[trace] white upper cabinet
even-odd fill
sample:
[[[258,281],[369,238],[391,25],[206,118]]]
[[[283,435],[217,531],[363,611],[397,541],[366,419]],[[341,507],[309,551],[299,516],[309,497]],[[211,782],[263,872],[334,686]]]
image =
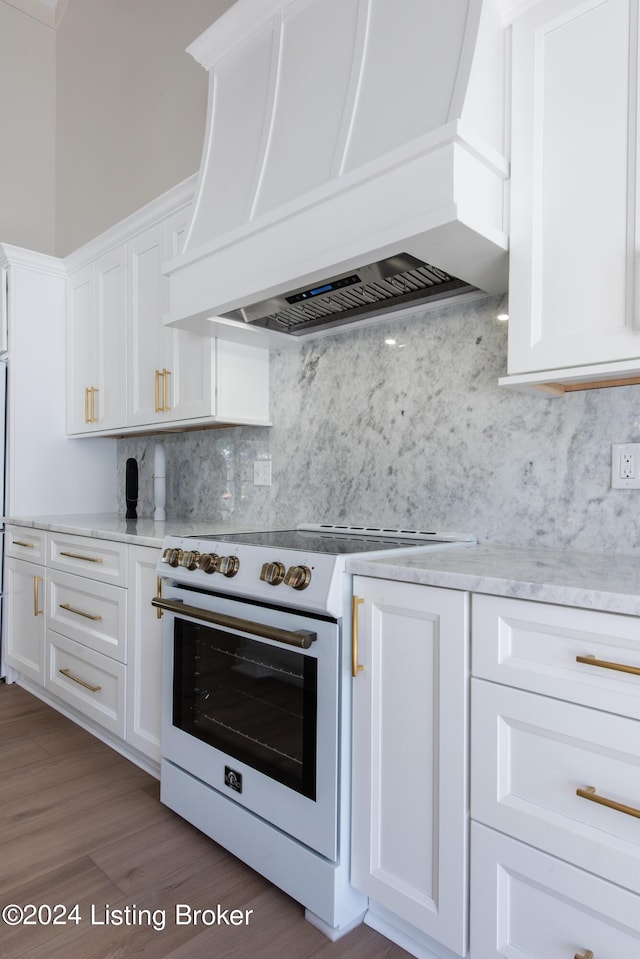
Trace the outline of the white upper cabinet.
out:
[[[215,415],[214,395],[212,388],[214,341],[204,341],[200,336],[164,327],[161,319],[167,309],[167,279],[162,274],[162,265],[172,254],[172,243],[182,232],[186,215],[181,213],[141,233],[128,243],[126,248],[128,293],[130,312],[127,358],[130,392],[127,424],[131,426],[151,424]]]
[[[514,21],[512,28],[513,52],[509,355],[507,385],[558,385],[558,391],[640,375],[639,246],[636,194],[638,0],[542,0]]]
[[[269,350],[225,342],[163,325],[163,318],[167,311],[168,281],[162,271],[163,264],[181,249],[191,192],[181,185],[67,259],[70,275],[68,291],[68,432],[75,435],[129,433],[143,430],[211,425],[215,423],[269,425],[268,397],[269,383]]]
[[[125,348],[125,280],[123,250],[117,249],[106,254],[87,267],[74,274],[69,280],[67,313],[68,321],[68,432],[72,434],[102,431],[121,426],[125,420],[125,367],[123,360]]]

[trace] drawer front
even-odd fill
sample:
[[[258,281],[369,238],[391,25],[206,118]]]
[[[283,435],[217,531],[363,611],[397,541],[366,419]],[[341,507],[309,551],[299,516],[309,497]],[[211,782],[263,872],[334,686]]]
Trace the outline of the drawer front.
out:
[[[26,527],[7,526],[5,535],[5,555],[44,565],[46,557],[46,533],[42,530],[36,530]]]
[[[596,959],[636,959],[640,953],[640,897],[539,851],[473,823],[471,830],[471,898],[470,959],[567,959],[592,956]]]
[[[120,738],[124,738],[125,718],[125,666],[47,629],[47,671],[44,686],[53,694]]]
[[[474,679],[471,693],[472,715],[471,806],[473,818],[640,893],[640,722]],[[601,803],[603,799],[616,804],[616,808]]]
[[[476,594],[472,600],[472,672],[476,676],[640,719],[640,619],[628,616]],[[615,669],[603,664],[611,664],[622,668]]]
[[[127,562],[126,544],[87,537],[49,533],[48,564],[51,568],[80,575],[95,580],[121,586],[126,586]]]
[[[127,620],[127,592],[124,588],[57,571],[50,571],[47,582],[47,625],[52,629],[92,649],[126,664],[127,658],[126,628]]]

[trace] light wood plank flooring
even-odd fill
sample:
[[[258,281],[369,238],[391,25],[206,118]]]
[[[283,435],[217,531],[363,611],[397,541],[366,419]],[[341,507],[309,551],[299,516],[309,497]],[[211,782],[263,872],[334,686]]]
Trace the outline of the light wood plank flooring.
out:
[[[120,755],[16,685],[0,684],[0,908],[13,903],[73,907],[77,902],[80,924],[12,926],[0,921],[0,958],[44,959],[131,959],[251,959],[411,959],[406,952],[364,925],[333,944],[304,920],[302,907],[159,803],[159,783]],[[253,910],[246,925],[175,924],[175,904],[185,904],[194,909],[210,909],[220,903],[223,909]],[[124,924],[102,924],[106,908],[119,911]]]

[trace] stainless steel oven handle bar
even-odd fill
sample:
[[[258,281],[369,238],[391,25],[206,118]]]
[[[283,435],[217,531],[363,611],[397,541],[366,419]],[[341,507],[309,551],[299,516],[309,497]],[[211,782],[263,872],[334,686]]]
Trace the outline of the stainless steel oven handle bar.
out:
[[[318,636],[315,632],[303,630],[292,631],[270,626],[192,606],[179,601],[171,600],[159,597],[155,597],[150,601],[153,606],[166,611],[175,613],[182,617],[200,620],[224,627],[241,631],[303,649],[309,649]]]

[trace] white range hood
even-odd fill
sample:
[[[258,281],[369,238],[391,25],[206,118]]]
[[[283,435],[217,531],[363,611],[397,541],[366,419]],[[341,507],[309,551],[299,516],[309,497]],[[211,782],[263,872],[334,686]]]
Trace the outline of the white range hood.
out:
[[[507,288],[507,244],[505,198],[508,164],[505,157],[504,34],[497,0],[238,0],[187,51],[210,72],[209,109],[201,167],[183,252],[164,266],[169,279],[169,325],[258,345],[274,338],[252,321],[261,311],[250,306],[285,293],[312,317],[319,287],[327,313],[346,309],[334,292],[346,285],[358,294],[361,268],[404,254],[410,269],[416,259],[425,263],[443,289],[413,293],[413,303],[434,292],[436,297],[475,288],[494,294]],[[401,296],[372,306],[385,312],[403,305]],[[262,323],[288,332],[288,320]],[[401,292],[413,281],[390,279]]]

